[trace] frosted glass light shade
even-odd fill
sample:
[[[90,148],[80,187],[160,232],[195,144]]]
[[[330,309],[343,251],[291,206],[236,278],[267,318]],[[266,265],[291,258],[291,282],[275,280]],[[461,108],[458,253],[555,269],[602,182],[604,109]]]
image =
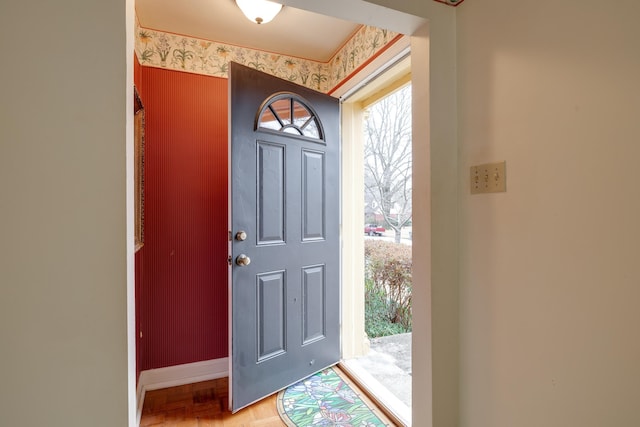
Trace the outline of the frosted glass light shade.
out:
[[[248,19],[253,22],[259,24],[268,23],[279,13],[282,8],[282,5],[268,0],[236,0],[237,5]]]

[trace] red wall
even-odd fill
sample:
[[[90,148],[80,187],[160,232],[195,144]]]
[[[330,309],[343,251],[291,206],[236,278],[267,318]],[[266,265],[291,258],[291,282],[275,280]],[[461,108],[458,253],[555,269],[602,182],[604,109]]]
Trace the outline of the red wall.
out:
[[[142,336],[138,343],[139,369],[144,370],[224,357],[228,354],[227,300],[227,80],[223,79],[148,67],[136,67],[136,80],[145,109],[145,244],[136,256],[136,271],[139,323]]]

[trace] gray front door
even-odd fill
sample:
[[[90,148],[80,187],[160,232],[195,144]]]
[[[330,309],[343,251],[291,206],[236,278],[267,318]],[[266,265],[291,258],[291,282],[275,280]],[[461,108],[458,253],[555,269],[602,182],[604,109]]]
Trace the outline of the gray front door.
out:
[[[338,361],[340,354],[339,321],[340,306],[339,243],[339,104],[337,99],[232,62],[230,73],[230,163],[231,167],[230,210],[231,237],[230,314],[231,333],[230,406],[234,412]]]

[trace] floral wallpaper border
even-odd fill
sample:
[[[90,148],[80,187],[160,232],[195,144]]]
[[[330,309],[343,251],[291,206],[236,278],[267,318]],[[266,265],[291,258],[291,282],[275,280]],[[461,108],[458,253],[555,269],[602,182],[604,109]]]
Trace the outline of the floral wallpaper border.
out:
[[[328,62],[320,62],[206,40],[148,29],[141,27],[136,19],[136,32],[135,51],[141,65],[164,68],[174,70],[219,77],[228,77],[229,62],[234,61],[273,75],[319,91],[327,93],[368,60],[389,44],[397,39],[398,33],[370,26],[362,26]]]

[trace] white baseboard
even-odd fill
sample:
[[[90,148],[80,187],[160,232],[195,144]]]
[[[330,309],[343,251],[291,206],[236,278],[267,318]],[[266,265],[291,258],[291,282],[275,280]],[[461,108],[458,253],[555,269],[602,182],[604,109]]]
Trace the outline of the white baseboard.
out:
[[[225,377],[228,377],[228,358],[220,358],[211,360],[142,371],[138,380],[137,395],[137,414],[138,426],[140,422],[145,395],[147,391],[183,385]]]

